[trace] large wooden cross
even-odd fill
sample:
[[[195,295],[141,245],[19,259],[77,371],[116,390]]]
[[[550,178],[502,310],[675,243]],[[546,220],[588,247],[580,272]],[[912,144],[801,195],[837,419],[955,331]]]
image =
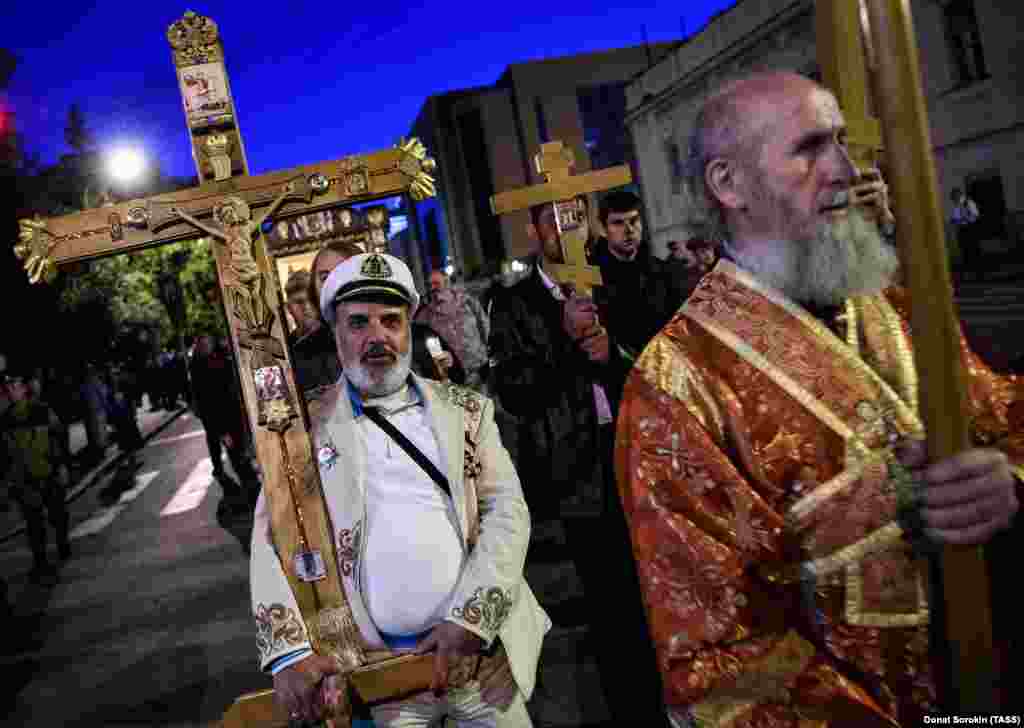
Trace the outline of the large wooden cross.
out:
[[[216,25],[209,19],[188,12],[167,31],[181,84],[187,122],[201,186],[49,219],[22,220],[16,251],[33,283],[48,278],[63,264],[137,251],[173,242],[212,238],[218,276],[242,384],[245,405],[263,475],[263,490],[269,506],[275,543],[316,652],[329,655],[339,642],[328,626],[343,622],[347,604],[338,575],[333,539],[324,507],[309,507],[321,491],[309,431],[309,418],[298,392],[287,342],[286,318],[275,258],[317,248],[336,237],[362,241],[368,251],[387,248],[387,208],[363,203],[400,194],[418,201],[434,195],[433,162],[418,139],[403,140],[391,149],[249,177]],[[225,725],[287,725],[287,719],[273,703],[271,690],[240,698],[225,717]],[[299,579],[291,565],[298,551],[317,551],[323,555],[328,577],[311,583]],[[330,212],[338,221],[297,243],[288,233],[290,219]],[[276,221],[268,234],[262,229],[265,221]]]
[[[573,152],[558,141],[543,144],[534,159],[538,173],[545,179],[544,183],[504,192],[491,197],[492,212],[498,215],[532,208],[539,205],[552,204],[561,247],[561,263],[545,261],[545,271],[557,282],[570,285],[581,295],[591,296],[592,289],[602,284],[600,270],[587,262],[586,253],[587,235],[591,225],[585,225],[589,211],[587,206],[581,203],[580,196],[618,187],[630,183],[632,179],[630,167],[623,165],[575,176]]]
[[[969,447],[966,411],[966,385],[961,363],[959,321],[953,308],[941,198],[939,194],[915,35],[907,0],[816,0],[817,55],[825,82],[836,94],[845,115],[852,157],[860,165],[870,165],[883,146],[891,151],[890,169],[900,169],[888,179],[893,195],[903,275],[910,294],[921,414],[926,427],[929,456],[939,460]],[[933,651],[941,654],[944,665],[938,678],[943,711],[986,715],[997,712],[993,687],[995,674],[991,612],[986,564],[980,548],[947,546],[941,554],[941,569],[931,569],[939,582],[932,589]],[[869,101],[874,101],[882,121],[869,116]]]

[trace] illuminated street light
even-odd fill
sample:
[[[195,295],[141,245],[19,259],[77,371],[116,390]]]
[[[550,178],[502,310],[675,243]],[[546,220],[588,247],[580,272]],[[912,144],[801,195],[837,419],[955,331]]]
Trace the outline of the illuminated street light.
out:
[[[138,149],[128,147],[115,150],[108,158],[108,171],[112,178],[121,183],[129,183],[139,178],[145,168],[146,162],[144,156]]]
[[[450,263],[447,267],[446,265],[445,271],[446,275],[450,276],[454,274],[455,270],[455,266],[451,264]]]

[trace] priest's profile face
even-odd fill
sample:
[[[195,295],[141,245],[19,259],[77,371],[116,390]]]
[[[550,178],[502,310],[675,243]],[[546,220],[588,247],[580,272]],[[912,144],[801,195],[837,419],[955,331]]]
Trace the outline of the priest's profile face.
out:
[[[780,75],[774,88],[770,83],[756,89],[743,102],[751,113],[746,148],[737,167],[737,206],[732,217],[733,239],[729,249],[739,264],[798,302],[819,305],[837,305],[850,296],[875,294],[890,285],[898,263],[897,255],[880,232],[873,215],[862,207],[851,205],[851,190],[861,175],[847,151],[845,122],[834,95],[811,81],[794,76]]]
[[[345,375],[362,395],[374,397],[385,396],[400,390],[408,377],[411,364],[411,332],[408,304],[353,301],[338,304],[335,335],[339,357]]]

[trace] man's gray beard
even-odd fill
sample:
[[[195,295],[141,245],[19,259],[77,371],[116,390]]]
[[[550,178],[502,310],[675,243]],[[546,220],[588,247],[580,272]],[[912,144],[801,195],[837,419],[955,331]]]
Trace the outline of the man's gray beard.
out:
[[[882,236],[875,221],[860,208],[851,206],[846,216],[832,222],[823,222],[814,238],[803,240],[782,240],[773,242],[771,252],[759,251],[755,253],[738,250],[727,241],[723,247],[736,264],[754,275],[759,281],[780,291],[795,302],[819,305],[838,305],[851,296],[875,295],[891,285],[899,265],[899,258],[894,248]]]
[[[356,388],[359,392],[364,393],[372,397],[382,397],[395,393],[405,384],[411,368],[412,348],[411,344],[405,354],[400,354],[397,361],[387,373],[383,379],[375,383],[366,367],[357,359],[351,362],[342,361],[344,375]]]

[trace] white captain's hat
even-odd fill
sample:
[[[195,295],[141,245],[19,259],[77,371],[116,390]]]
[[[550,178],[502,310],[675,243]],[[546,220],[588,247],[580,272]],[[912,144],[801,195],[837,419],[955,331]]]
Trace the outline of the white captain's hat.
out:
[[[320,310],[325,320],[333,327],[335,323],[335,310],[338,303],[358,299],[393,298],[410,306],[410,317],[414,314],[419,304],[420,298],[415,286],[411,272],[402,260],[394,256],[381,253],[365,253],[351,257],[335,267],[326,280],[321,291]]]

